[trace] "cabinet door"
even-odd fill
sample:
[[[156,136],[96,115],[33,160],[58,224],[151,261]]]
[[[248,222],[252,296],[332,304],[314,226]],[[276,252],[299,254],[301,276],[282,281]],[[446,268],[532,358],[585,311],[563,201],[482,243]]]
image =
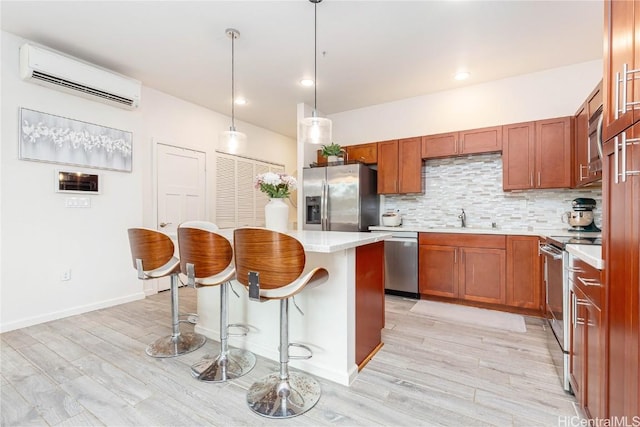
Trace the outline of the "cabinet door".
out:
[[[422,161],[420,153],[421,151],[421,137],[402,139],[398,141],[398,193],[423,193],[422,176]]]
[[[458,261],[457,248],[448,246],[424,245],[419,245],[419,289],[421,294],[456,298],[458,293],[457,287],[458,279]]]
[[[552,119],[535,122],[536,126],[535,132],[536,148],[535,158],[536,167],[535,188],[567,188],[571,187],[572,167],[572,131],[571,122],[572,118],[568,117]]]
[[[378,194],[398,194],[398,141],[395,140],[380,142],[377,144],[378,162],[377,190]]]
[[[503,190],[509,190],[528,189],[533,188],[533,183],[535,150],[534,148],[535,140],[534,136],[535,132],[534,122],[528,122],[526,123],[514,124],[503,126],[503,152],[502,156],[503,166]]]
[[[318,150],[317,151],[317,158],[316,163],[319,165],[324,165],[327,163],[327,159],[326,157],[322,155],[322,150],[320,149]]]
[[[627,102],[639,101],[638,91],[640,90],[640,85],[634,85],[634,73],[627,77],[626,94],[623,90],[622,75],[625,63],[629,71],[637,68],[637,47],[634,40],[635,31],[634,18],[640,7],[640,3],[636,0],[606,0],[605,5],[604,53],[604,75],[603,79],[604,99],[604,124],[603,129],[604,139],[608,140],[630,126],[637,118],[633,118],[634,108],[626,107],[627,113],[623,112],[623,99],[626,98]]]
[[[471,130],[463,131],[459,132],[459,143],[458,154],[465,154],[484,153],[497,152],[502,150],[502,125],[493,127]]]
[[[458,138],[459,136],[457,131],[452,133],[449,133],[425,136],[422,137],[422,142],[421,157],[424,159],[446,157],[457,155]]]
[[[367,164],[377,164],[377,143],[368,143],[366,144],[362,144],[344,147],[346,151],[348,160],[361,162]]]
[[[459,265],[460,270],[459,283],[459,297],[466,300],[498,304],[505,304],[505,278],[506,256],[505,251],[500,249],[470,248],[460,248],[459,252],[461,259]]]
[[[586,329],[586,340],[585,355],[586,362],[584,391],[583,395],[584,399],[583,407],[588,418],[593,419],[602,419],[605,417],[604,404],[604,341],[602,315],[601,309],[592,303],[585,306],[586,323],[582,326]]]
[[[639,296],[639,284],[640,212],[638,205],[640,198],[640,175],[628,175],[624,181],[620,175],[616,184],[616,170],[621,173],[623,169],[632,170],[640,170],[640,145],[628,145],[625,169],[622,164],[621,142],[623,134],[617,137],[617,150],[615,139],[605,143],[605,161],[603,167],[603,250],[605,265],[605,284],[607,299],[606,309],[608,341],[607,351],[608,357],[608,416],[625,416],[637,415],[640,410],[640,400],[638,378],[638,365],[640,354],[638,347],[640,343]],[[625,135],[626,140],[640,137],[640,124],[635,124]]]
[[[589,161],[588,147],[589,143],[588,126],[588,103],[585,102],[578,111],[575,116],[574,127],[575,125],[574,138],[574,143],[575,157],[574,168],[575,186],[581,186],[591,181],[588,167]]]
[[[515,307],[519,307],[538,310],[542,310],[542,276],[541,272],[542,264],[538,249],[539,243],[538,237],[532,236],[507,236],[506,241],[507,246],[506,253],[507,258],[506,297],[506,304]]]

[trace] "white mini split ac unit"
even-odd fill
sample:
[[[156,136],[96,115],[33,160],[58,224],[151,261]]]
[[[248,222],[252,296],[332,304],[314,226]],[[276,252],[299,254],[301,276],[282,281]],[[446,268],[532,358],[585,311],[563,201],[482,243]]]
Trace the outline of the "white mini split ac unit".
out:
[[[20,47],[20,72],[22,79],[38,84],[101,102],[127,109],[135,109],[139,107],[142,83],[89,63],[34,44],[26,43]]]

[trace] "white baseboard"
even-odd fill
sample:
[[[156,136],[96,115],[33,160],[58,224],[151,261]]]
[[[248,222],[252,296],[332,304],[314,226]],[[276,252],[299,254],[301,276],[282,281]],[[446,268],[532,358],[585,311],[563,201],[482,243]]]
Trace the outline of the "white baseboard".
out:
[[[30,326],[71,316],[109,307],[146,298],[144,292],[139,292],[118,298],[101,301],[95,303],[74,307],[67,309],[31,317],[2,324],[0,324],[0,333],[6,332]]]

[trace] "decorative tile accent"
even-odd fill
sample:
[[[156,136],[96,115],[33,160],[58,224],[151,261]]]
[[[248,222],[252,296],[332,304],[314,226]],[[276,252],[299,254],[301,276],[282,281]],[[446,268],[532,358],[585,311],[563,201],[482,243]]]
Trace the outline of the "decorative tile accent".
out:
[[[583,189],[526,190],[506,192],[502,191],[502,160],[500,154],[486,154],[463,157],[427,160],[422,170],[422,176],[425,181],[425,195],[397,195],[384,197],[383,211],[399,209],[405,226],[436,227],[460,227],[459,213],[465,209],[468,227],[490,227],[494,221],[499,229],[525,229],[529,227],[545,229],[561,229],[569,226],[561,221],[562,213],[570,210],[572,200],[581,196],[596,199],[595,222],[599,227],[601,223],[602,191],[601,187]]]

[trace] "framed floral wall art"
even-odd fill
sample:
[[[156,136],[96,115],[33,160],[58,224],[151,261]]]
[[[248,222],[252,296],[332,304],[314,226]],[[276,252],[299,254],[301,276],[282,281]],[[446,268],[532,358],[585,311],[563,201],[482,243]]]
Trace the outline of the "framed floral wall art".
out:
[[[19,158],[23,160],[30,160],[128,172],[132,171],[132,132],[125,131],[97,125],[37,111],[21,108],[20,113],[20,127]]]

